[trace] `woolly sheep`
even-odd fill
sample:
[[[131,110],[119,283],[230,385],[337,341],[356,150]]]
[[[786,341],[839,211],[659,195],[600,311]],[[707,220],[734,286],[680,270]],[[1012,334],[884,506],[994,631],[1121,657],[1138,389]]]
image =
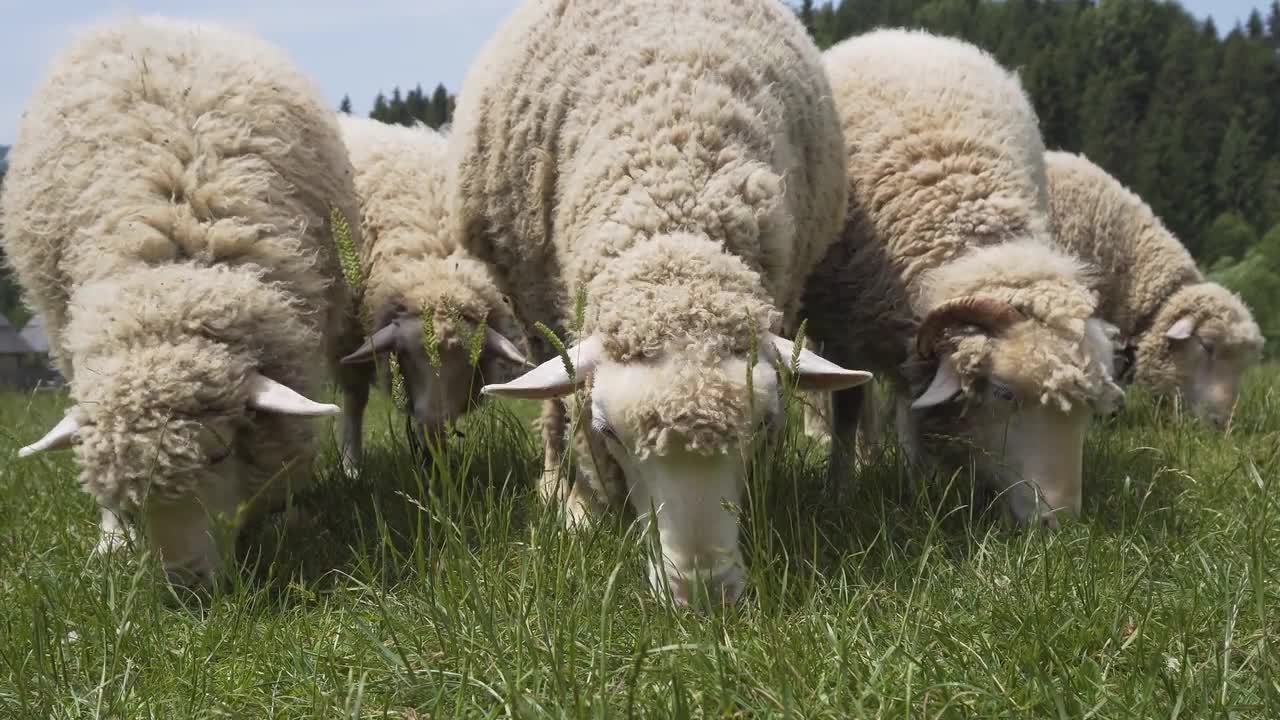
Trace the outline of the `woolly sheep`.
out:
[[[398,126],[343,114],[337,119],[354,168],[363,239],[361,262],[366,280],[361,301],[363,319],[371,323],[369,339],[342,363],[362,364],[370,377],[375,356],[395,352],[403,375],[412,415],[424,436],[439,436],[448,422],[462,415],[479,395],[484,380],[504,377],[498,363],[527,364],[524,356],[509,338],[520,336],[513,315],[485,265],[458,247],[449,229],[446,196],[446,136],[428,128]],[[344,461],[350,473],[359,461],[362,417],[367,397],[367,383],[363,394],[344,404]],[[424,345],[423,312],[429,312],[438,354],[431,359]],[[473,365],[470,357],[473,339],[481,341],[479,362]]]
[[[840,363],[864,362],[896,383],[899,434],[911,458],[950,470],[974,462],[981,480],[1002,490],[1016,520],[1056,523],[1056,512],[1079,512],[1082,446],[1092,406],[1110,406],[1123,396],[1109,375],[1109,347],[1105,325],[1093,317],[1098,303],[1084,263],[1051,247],[1042,147],[1036,116],[1018,80],[984,52],[966,43],[921,32],[883,30],[846,41],[828,50],[824,58],[847,143],[850,202],[844,234],[811,280],[805,301],[812,331],[827,356]],[[860,390],[840,392],[834,399],[833,470],[844,473],[862,402]]]
[[[315,427],[299,417],[338,413],[336,406],[312,402],[291,387],[311,394],[321,389],[317,347],[334,360],[360,341],[346,329],[349,310],[327,219],[331,205],[354,217],[352,173],[333,118],[317,91],[284,55],[251,35],[211,26],[148,17],[104,25],[88,31],[57,59],[23,115],[1,204],[5,249],[30,304],[45,316],[53,355],[69,383],[75,405],[52,431],[21,454],[74,445],[80,466],[80,484],[102,507],[102,551],[123,538],[122,518],[139,521],[172,580],[207,584],[222,563],[213,520],[248,521],[276,508],[310,477]]]
[[[573,325],[578,291],[586,293],[584,326],[568,355],[577,369],[572,375],[543,338],[536,337],[540,366],[512,382],[483,389],[488,394],[540,399],[570,395],[580,387],[592,445],[603,448],[627,484],[624,494],[643,519],[656,512],[662,557],[651,564],[650,581],[685,604],[696,590],[731,601],[744,585],[733,505],[739,503],[750,441],[781,412],[775,363],[791,354],[791,344],[771,333],[794,324],[802,282],[838,232],[845,194],[840,132],[818,53],[786,6],[767,0],[732,1],[634,0],[582,2],[527,0],[490,42],[464,84],[453,127],[455,219],[466,247],[493,264],[525,327],[540,321],[564,338]],[[864,382],[870,375],[837,367],[806,351],[798,359],[802,384],[835,390]],[[561,420],[553,411],[543,430],[549,452],[560,440]],[[747,358],[753,347],[764,357],[755,365]],[[590,497],[581,479],[573,492]]]
[[[1100,315],[1119,328],[1127,352],[1132,353],[1132,380],[1163,393],[1182,395],[1196,415],[1218,427],[1224,427],[1232,414],[1242,373],[1259,359],[1264,341],[1259,328],[1242,300],[1217,283],[1206,282],[1189,253],[1140,198],[1083,156],[1051,151],[1046,154],[1050,208],[1056,241],[1100,270]]]

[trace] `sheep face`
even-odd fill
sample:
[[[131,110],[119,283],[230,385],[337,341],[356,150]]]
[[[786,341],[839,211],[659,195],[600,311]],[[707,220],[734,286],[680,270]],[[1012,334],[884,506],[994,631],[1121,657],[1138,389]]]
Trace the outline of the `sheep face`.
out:
[[[423,436],[439,437],[449,423],[465,414],[479,395],[485,377],[494,378],[501,372],[499,362],[525,366],[527,362],[514,343],[493,329],[436,313],[433,318],[432,329],[436,346],[429,352],[421,316],[402,312],[393,316],[356,351],[341,360],[345,364],[371,362],[380,354],[395,353],[410,404],[409,411]],[[478,352],[478,357],[473,357],[473,345]]]
[[[650,570],[650,580],[656,592],[663,594],[668,587],[675,603],[684,605],[699,597],[726,603],[734,601],[743,590],[745,576],[737,539],[737,514],[741,492],[756,444],[767,438],[767,430],[777,426],[781,410],[777,374],[767,363],[752,368],[752,395],[748,397],[746,359],[733,358],[709,365],[669,355],[658,362],[599,363],[591,381],[591,431],[601,438],[626,478],[627,494],[635,511],[659,541]]]
[[[241,463],[235,444],[245,420],[232,415],[208,414],[198,417],[177,417],[150,408],[130,417],[116,408],[98,407],[87,415],[78,431],[76,451],[81,467],[81,483],[85,488],[118,489],[117,497],[97,497],[113,509],[141,520],[142,529],[170,580],[186,586],[210,584],[221,564],[215,528],[234,524],[236,507],[241,499]],[[82,408],[96,408],[86,403]]]
[[[1123,401],[1123,393],[1109,376],[1112,346],[1101,321],[1089,320],[1083,335],[1065,334],[1024,318],[996,331],[966,325],[948,330],[930,387],[900,415],[905,436],[930,445],[929,453],[951,466],[972,466],[980,481],[1000,492],[1015,520],[1021,524],[1041,523],[1056,527],[1059,515],[1078,515],[1081,505],[1083,443],[1093,412],[1110,413]]]
[[[170,577],[185,584],[208,584],[219,567],[219,544],[215,530],[221,524],[238,525],[237,505],[249,501],[252,488],[260,489],[296,461],[278,451],[307,430],[283,416],[337,414],[337,406],[314,403],[275,381],[266,379],[218,342],[195,335],[122,353],[72,356],[77,370],[71,388],[77,404],[45,438],[19,452],[22,457],[40,451],[74,446],[81,467],[80,482],[106,509],[142,520],[143,530]]]
[[[485,393],[526,398],[541,398],[567,395],[582,386],[591,409],[592,433],[602,440],[624,473],[631,505],[657,536],[658,548],[650,569],[650,581],[659,593],[668,587],[676,604],[686,605],[699,598],[731,603],[742,593],[745,576],[737,536],[737,508],[753,452],[778,424],[783,409],[776,368],[780,358],[791,358],[791,342],[772,337],[761,344],[761,362],[671,346],[657,358],[621,362],[608,357],[599,338],[591,337],[568,352],[576,370],[571,377],[560,358],[555,358],[508,384],[485,387]],[[807,389],[832,390],[859,385],[870,379],[870,373],[844,370],[805,350],[798,358],[799,385]]]
[[[1163,331],[1154,341],[1162,344],[1156,366],[1167,366],[1170,389],[1179,394],[1198,418],[1219,429],[1227,427],[1234,410],[1240,379],[1247,369],[1258,362],[1263,344],[1261,332],[1243,303],[1218,285],[1206,283],[1192,286],[1175,296],[1176,307],[1195,309],[1181,314],[1162,313]]]

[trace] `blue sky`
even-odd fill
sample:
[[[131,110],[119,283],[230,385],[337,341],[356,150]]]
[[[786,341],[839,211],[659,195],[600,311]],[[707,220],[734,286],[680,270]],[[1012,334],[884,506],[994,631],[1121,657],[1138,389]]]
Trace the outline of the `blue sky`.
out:
[[[21,108],[52,57],[80,28],[111,16],[154,13],[222,21],[251,28],[286,49],[319,84],[334,105],[347,92],[358,111],[367,111],[378,88],[410,87],[420,82],[429,91],[439,81],[456,90],[479,47],[518,0],[215,0],[0,0],[0,144],[12,143]],[[1183,4],[1201,17],[1211,12],[1223,32],[1246,17],[1251,8],[1267,0],[1186,0]]]

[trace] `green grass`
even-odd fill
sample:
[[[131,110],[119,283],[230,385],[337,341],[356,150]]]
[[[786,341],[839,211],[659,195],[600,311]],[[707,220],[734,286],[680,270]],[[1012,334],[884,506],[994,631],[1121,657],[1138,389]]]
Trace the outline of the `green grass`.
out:
[[[1125,417],[1094,428],[1087,447],[1085,513],[1059,532],[1008,529],[966,483],[912,484],[889,456],[842,489],[826,485],[820,454],[792,434],[752,482],[742,533],[751,568],[750,591],[737,608],[709,616],[671,609],[647,589],[644,553],[625,520],[607,520],[577,533],[562,530],[531,489],[541,458],[527,425],[528,407],[491,407],[470,420],[444,461],[424,478],[397,439],[385,403],[370,413],[369,469],[363,482],[345,481],[335,471],[333,441],[328,442],[319,485],[296,500],[311,524],[261,526],[231,586],[203,601],[175,594],[142,551],[92,558],[96,515],[67,454],[18,463],[13,453],[56,421],[63,397],[7,395],[0,402],[0,718],[667,716],[1280,718],[1280,489],[1280,367],[1253,373],[1232,435],[1217,437],[1132,393]]]

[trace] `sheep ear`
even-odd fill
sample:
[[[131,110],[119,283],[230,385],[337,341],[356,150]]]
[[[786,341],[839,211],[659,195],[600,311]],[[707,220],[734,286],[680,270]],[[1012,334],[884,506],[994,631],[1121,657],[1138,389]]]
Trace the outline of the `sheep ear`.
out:
[[[248,379],[250,391],[249,408],[285,415],[306,416],[337,415],[341,412],[337,405],[318,403],[307,398],[284,385],[255,372]]]
[[[934,407],[947,403],[956,397],[962,390],[960,377],[953,365],[948,359],[944,359],[938,364],[938,369],[928,389],[910,405],[912,409],[922,409]]]
[[[575,368],[574,377],[570,377],[561,357],[554,357],[508,383],[486,385],[482,390],[483,394],[520,399],[546,399],[564,396],[573,392],[595,368],[603,353],[603,344],[593,336],[568,349],[567,353]]]
[[[1191,337],[1195,330],[1195,320],[1190,316],[1183,316],[1172,325],[1168,329],[1165,334],[1166,338],[1173,340],[1185,340]]]
[[[513,342],[492,328],[486,326],[486,332],[484,352],[489,355],[506,360],[518,366],[535,367],[525,357]]]
[[[378,330],[365,341],[357,350],[341,359],[340,364],[347,365],[368,362],[374,359],[376,355],[391,351],[395,346],[398,329],[396,322],[392,321]]]
[[[859,386],[873,379],[872,373],[858,370],[849,370],[829,361],[808,349],[802,349],[797,362],[798,387],[803,390],[826,392],[832,392]],[[793,342],[769,332],[767,338],[780,357],[780,363],[790,366],[795,347]]]
[[[72,408],[45,436],[36,442],[22,448],[17,453],[21,459],[37,453],[68,448],[72,445],[81,426],[78,416],[78,408]]]

